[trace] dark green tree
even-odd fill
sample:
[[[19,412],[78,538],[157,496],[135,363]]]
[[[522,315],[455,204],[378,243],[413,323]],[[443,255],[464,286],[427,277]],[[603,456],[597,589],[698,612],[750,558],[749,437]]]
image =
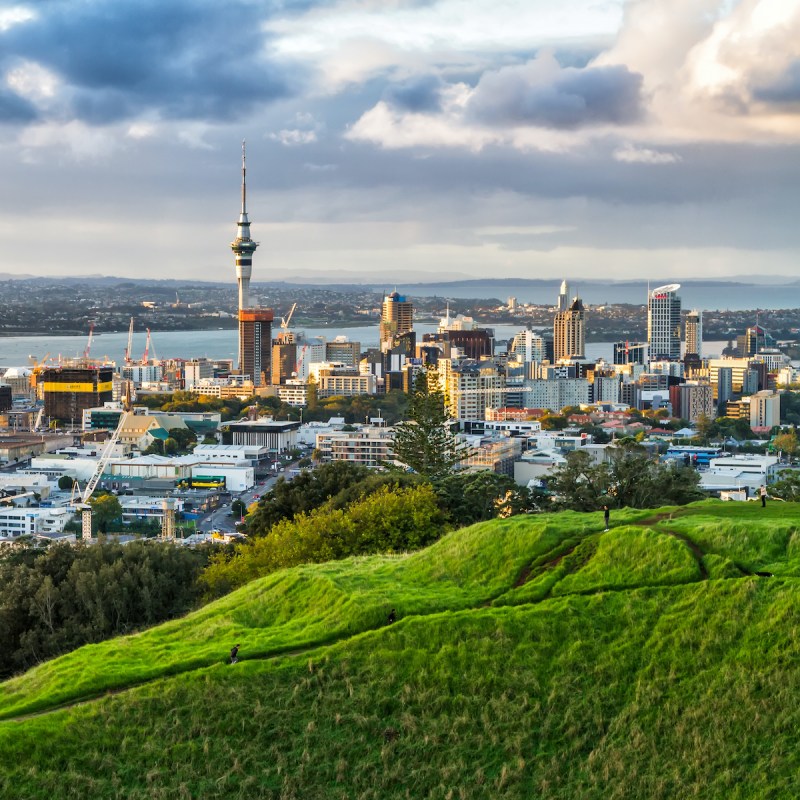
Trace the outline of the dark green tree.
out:
[[[430,367],[417,374],[406,420],[395,427],[395,435],[392,450],[397,460],[430,481],[438,481],[451,474],[457,465],[470,455],[469,447],[459,440],[450,428],[450,418],[446,411],[444,395],[438,387],[436,371]]]
[[[72,489],[74,484],[74,480],[71,476],[63,475],[58,479],[58,488],[62,491],[68,491]]]
[[[537,511],[545,500],[541,494],[535,495],[526,488],[518,486],[511,477],[486,470],[476,472],[455,472],[437,482],[435,489],[441,508],[447,515],[450,522],[459,527],[504,516]]]
[[[681,505],[701,499],[706,495],[698,488],[699,475],[693,468],[673,463],[667,464],[650,457],[644,448],[633,442],[628,442],[610,449],[609,461],[594,466],[590,455],[579,450],[568,455],[566,465],[556,470],[547,484],[558,507],[582,511],[596,510],[607,504],[616,507],[650,508],[665,505]]]
[[[772,485],[769,488],[770,495],[791,502],[800,502],[800,474],[795,470],[781,470],[778,475],[778,480]]]
[[[89,500],[92,507],[92,513],[93,523],[101,533],[106,533],[110,524],[121,518],[122,514],[122,508],[117,496],[110,494],[106,494],[93,497]]]

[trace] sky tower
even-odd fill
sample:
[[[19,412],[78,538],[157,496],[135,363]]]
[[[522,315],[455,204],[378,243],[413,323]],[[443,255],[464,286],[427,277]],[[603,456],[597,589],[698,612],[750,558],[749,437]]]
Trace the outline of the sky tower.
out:
[[[252,256],[259,244],[250,238],[250,225],[246,208],[246,162],[245,141],[242,145],[242,174],[241,211],[237,226],[237,236],[230,246],[236,257],[236,270],[238,286],[239,358],[239,373],[245,380],[250,379],[256,388],[270,383],[273,310],[268,308],[253,307],[250,300],[250,282],[252,271]]]
[[[236,257],[236,271],[239,295],[239,310],[250,307],[250,299],[249,290],[252,271],[252,256],[259,244],[250,238],[250,225],[246,208],[246,159],[245,142],[242,141],[242,170],[241,211],[237,226],[237,236],[230,246]]]

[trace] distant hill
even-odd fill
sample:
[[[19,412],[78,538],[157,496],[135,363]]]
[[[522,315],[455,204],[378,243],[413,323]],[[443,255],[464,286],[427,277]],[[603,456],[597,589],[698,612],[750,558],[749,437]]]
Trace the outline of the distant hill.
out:
[[[499,520],[454,532],[424,551],[404,556],[366,558],[293,569],[267,576],[186,617],[139,634],[93,645],[42,665],[0,686],[0,796],[12,798],[478,798],[791,798],[800,795],[798,732],[800,728],[800,532],[800,505],[704,502],[683,508],[613,512],[611,532],[603,533],[601,514],[566,513]],[[225,664],[229,648],[240,642],[240,664]],[[392,607],[398,622],[386,624]]]

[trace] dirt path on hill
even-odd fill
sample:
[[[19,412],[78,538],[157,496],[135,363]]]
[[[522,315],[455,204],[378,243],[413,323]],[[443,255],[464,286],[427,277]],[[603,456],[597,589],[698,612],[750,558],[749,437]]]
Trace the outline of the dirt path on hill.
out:
[[[696,561],[701,575],[701,580],[708,580],[709,573],[704,561],[705,554],[699,546],[686,535],[673,530],[662,528],[657,531],[670,536],[679,540],[689,549]],[[667,520],[673,520],[676,512],[665,512],[639,521],[633,524],[637,526],[650,527]]]

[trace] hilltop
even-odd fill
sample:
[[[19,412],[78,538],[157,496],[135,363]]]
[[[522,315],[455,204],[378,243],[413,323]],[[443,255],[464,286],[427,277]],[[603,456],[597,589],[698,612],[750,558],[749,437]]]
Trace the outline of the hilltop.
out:
[[[614,512],[612,530],[603,534],[601,514],[560,513],[498,520],[455,531],[424,551],[294,568],[264,577],[180,620],[141,633],[81,648],[0,685],[0,796],[19,798],[422,798],[560,798],[793,797],[798,795],[799,672],[800,505],[776,503],[769,506],[705,501],[688,507]],[[229,647],[241,642],[240,664],[225,664]],[[394,606],[399,621],[387,626],[385,617]]]

